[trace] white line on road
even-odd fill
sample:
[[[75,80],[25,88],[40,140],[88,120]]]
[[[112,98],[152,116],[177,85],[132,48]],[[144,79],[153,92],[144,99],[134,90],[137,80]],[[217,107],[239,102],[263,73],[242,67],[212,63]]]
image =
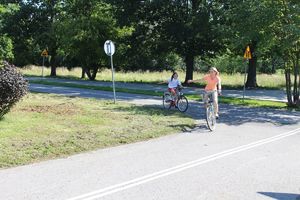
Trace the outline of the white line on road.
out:
[[[244,151],[266,144],[294,135],[300,133],[300,128],[294,130],[261,140],[245,145],[227,150],[222,152],[205,157],[192,161],[163,170],[147,175],[125,182],[108,187],[98,190],[85,194],[75,197],[68,199],[69,200],[93,200],[99,198],[121,191],[155,180],[163,177],[183,171],[212,161],[238,153]]]

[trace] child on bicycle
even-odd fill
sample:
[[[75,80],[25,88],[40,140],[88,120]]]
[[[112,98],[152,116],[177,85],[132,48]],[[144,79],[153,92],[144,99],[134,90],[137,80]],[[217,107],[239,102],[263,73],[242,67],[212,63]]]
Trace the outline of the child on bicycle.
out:
[[[218,95],[221,95],[221,78],[220,78],[218,70],[214,67],[211,67],[209,71],[209,74],[205,75],[202,79],[194,80],[188,80],[188,83],[199,82],[204,81],[207,83],[205,89],[204,88],[205,92],[204,95],[203,100],[205,103],[205,105],[207,105],[208,99],[209,94],[212,94],[213,101],[215,109],[215,115],[218,120],[219,116],[218,99]]]
[[[166,81],[168,84],[168,90],[171,94],[173,103],[174,102],[176,102],[177,98],[177,88],[180,87],[181,87],[181,83],[178,77],[178,73],[177,72],[173,72],[173,73],[171,77],[171,78]]]

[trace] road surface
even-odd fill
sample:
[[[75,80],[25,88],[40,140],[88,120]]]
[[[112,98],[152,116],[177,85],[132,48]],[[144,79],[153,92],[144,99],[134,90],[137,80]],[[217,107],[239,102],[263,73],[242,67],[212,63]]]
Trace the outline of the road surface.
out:
[[[74,156],[27,165],[9,169],[0,170],[0,199],[11,200],[21,200],[25,199],[36,200],[98,200],[203,200],[219,199],[226,200],[265,200],[269,199],[288,200],[300,200],[300,113],[291,111],[241,107],[226,105],[221,105],[221,116],[216,131],[210,133],[206,128],[200,103],[192,102],[188,114],[197,119],[199,125],[193,130],[152,140],[79,154]],[[112,99],[112,93],[72,88],[55,87],[31,84],[31,90],[86,97],[107,98]],[[147,96],[117,93],[118,99],[133,103],[158,106],[161,100]]]

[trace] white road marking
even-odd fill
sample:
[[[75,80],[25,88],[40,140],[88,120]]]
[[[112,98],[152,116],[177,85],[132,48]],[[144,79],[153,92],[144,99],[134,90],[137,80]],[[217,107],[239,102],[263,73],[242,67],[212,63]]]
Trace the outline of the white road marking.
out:
[[[183,171],[188,169],[193,168],[206,163],[225,157],[244,151],[276,141],[300,133],[300,128],[294,130],[261,140],[245,145],[227,150],[222,152],[205,157],[192,161],[163,170],[147,175],[125,182],[108,187],[98,190],[85,194],[75,197],[66,200],[93,200],[99,198],[121,191],[155,180],[163,177]]]

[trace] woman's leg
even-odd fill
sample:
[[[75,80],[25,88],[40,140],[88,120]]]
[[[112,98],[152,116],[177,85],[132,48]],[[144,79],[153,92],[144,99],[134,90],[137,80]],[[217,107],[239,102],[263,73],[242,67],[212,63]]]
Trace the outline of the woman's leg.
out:
[[[219,109],[218,104],[218,95],[216,90],[212,95],[213,95],[213,101],[215,109],[215,114],[218,118]]]
[[[208,94],[206,91],[203,95],[203,101],[205,109],[206,109],[208,102]]]

